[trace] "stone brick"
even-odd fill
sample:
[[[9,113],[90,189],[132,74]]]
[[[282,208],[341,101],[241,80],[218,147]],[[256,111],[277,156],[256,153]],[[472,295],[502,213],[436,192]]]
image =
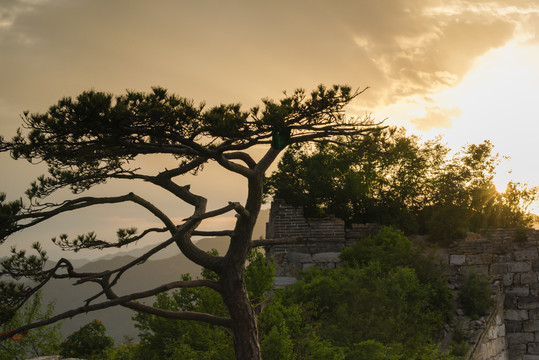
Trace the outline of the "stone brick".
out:
[[[487,265],[492,263],[493,261],[493,255],[488,253],[486,254],[467,255],[465,260],[466,264],[471,265]]]
[[[528,311],[530,321],[531,320],[539,320],[539,309],[532,309]]]
[[[511,321],[507,320],[505,323],[507,333],[515,333],[522,332],[522,321]]]
[[[450,255],[449,263],[452,265],[460,265],[465,264],[466,260],[466,255]]]
[[[534,334],[532,333],[522,332],[520,333],[511,333],[507,334],[506,338],[508,343],[510,347],[513,347],[513,345],[524,344],[535,341],[534,340]]]
[[[516,344],[518,345],[511,346],[509,349],[509,359],[512,360],[521,360],[523,355],[527,352],[527,345],[525,344]]]
[[[523,261],[538,260],[539,256],[538,252],[536,248],[532,248],[534,249],[527,249],[513,252],[515,260],[519,261]]]
[[[530,285],[530,295],[533,296],[539,296],[539,284],[532,284],[534,285]]]
[[[529,319],[528,312],[527,310],[505,310],[505,318],[506,320],[517,321],[527,320]]]
[[[538,278],[537,273],[533,272],[529,272],[525,273],[521,273],[520,276],[520,283],[523,284],[529,285],[532,284],[537,284],[538,280]]]
[[[519,298],[518,299],[518,308],[521,309],[539,309],[539,300],[537,297],[523,296]]]
[[[313,254],[312,259],[312,261],[317,262],[331,262],[335,263],[336,262],[340,262],[339,255],[341,254],[337,252],[328,252],[326,253],[321,253]]]
[[[502,324],[498,326],[498,336],[500,337],[504,337],[504,339],[507,333],[506,332],[506,325],[504,324]]]
[[[490,266],[490,272],[492,275],[496,275],[505,274],[509,272],[509,264],[503,263],[495,263],[491,265]]]
[[[528,296],[530,292],[528,286],[514,286],[505,290],[506,295],[507,294],[510,294],[518,296]]]
[[[294,262],[303,263],[307,262],[311,262],[312,258],[311,254],[307,253],[290,252],[289,251],[288,256],[289,261]]]
[[[513,274],[509,273],[506,273],[502,275],[502,281],[504,286],[507,287],[512,285],[513,283]]]
[[[523,332],[535,332],[539,331],[539,320],[529,320],[523,322]]]
[[[511,262],[513,263],[509,263],[509,270],[512,272],[530,272],[532,269],[531,263],[529,262]]]
[[[505,296],[504,305],[506,309],[517,309],[518,307],[518,296],[513,294],[507,294],[507,292],[505,292]]]
[[[471,266],[460,266],[462,274],[466,274],[472,271],[478,274],[488,276],[489,274],[489,265],[475,265]]]
[[[297,280],[295,277],[276,277],[278,276],[274,277],[274,284],[276,288],[282,288],[288,285],[290,285],[298,281]]]

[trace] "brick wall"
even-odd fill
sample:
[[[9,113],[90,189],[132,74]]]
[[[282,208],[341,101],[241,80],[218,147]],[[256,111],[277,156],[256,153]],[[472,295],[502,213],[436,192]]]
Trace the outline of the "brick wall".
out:
[[[272,203],[269,220],[266,230],[266,238],[273,239],[288,237],[302,237],[301,243],[266,247],[266,254],[274,259],[276,267],[275,287],[279,288],[294,282],[300,273],[312,267],[327,268],[335,268],[340,262],[339,255],[343,248],[350,245],[358,239],[365,237],[378,230],[378,224],[369,224],[353,225],[350,229],[346,228],[343,220],[334,217],[320,218],[304,218],[303,208],[290,206],[278,200]]]

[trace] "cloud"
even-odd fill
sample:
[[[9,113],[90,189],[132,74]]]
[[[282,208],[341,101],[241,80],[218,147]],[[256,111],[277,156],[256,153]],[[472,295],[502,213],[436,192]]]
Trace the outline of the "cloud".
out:
[[[476,59],[493,49],[499,48],[516,39],[535,37],[534,23],[538,21],[539,5],[530,1],[454,1],[450,2],[443,1],[385,1],[374,4],[362,2],[363,12],[354,28],[354,40],[356,45],[365,51],[380,73],[381,87],[377,93],[380,107],[396,103],[414,95],[428,96],[458,84],[472,68]]]
[[[331,2],[319,0],[256,2],[249,1],[219,2],[181,2],[166,0],[155,2],[133,0],[128,3],[97,0],[76,2],[63,0],[47,1],[30,0],[22,1],[9,0],[0,10],[9,30],[9,38],[0,34],[0,79],[0,96],[11,102],[37,103],[44,107],[64,95],[73,95],[88,88],[118,92],[126,89],[147,90],[153,85],[162,85],[180,94],[210,103],[241,100],[251,106],[261,98],[280,96],[281,91],[302,87],[310,89],[321,83],[344,83],[356,87],[371,86],[370,90],[359,98],[364,107],[374,110],[396,103],[414,95],[427,96],[458,84],[471,69],[475,60],[490,50],[502,46],[519,34],[533,37],[538,7],[532,0],[494,1],[391,0],[381,1],[364,0]],[[50,89],[44,95],[42,88]]]
[[[416,129],[422,131],[426,131],[430,130],[434,128],[451,128],[452,124],[452,118],[460,116],[462,112],[459,108],[455,108],[447,109],[435,106],[433,107],[427,107],[425,117],[412,119],[411,123],[415,125]]]
[[[23,14],[35,10],[36,5],[37,6],[45,3],[49,0],[3,0],[2,4],[0,4],[0,31],[3,31],[11,29],[15,23],[18,17]]]

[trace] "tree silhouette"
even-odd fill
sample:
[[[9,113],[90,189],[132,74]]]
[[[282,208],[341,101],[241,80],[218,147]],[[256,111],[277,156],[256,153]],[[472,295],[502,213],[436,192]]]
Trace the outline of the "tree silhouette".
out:
[[[132,203],[145,209],[162,222],[162,227],[139,230],[132,228],[119,229],[115,241],[101,241],[93,231],[72,239],[65,234],[54,240],[57,245],[66,250],[118,248],[139,240],[153,233],[169,233],[168,238],[143,255],[123,266],[94,273],[77,273],[69,260],[61,259],[51,268],[45,269],[46,253],[36,244],[37,255],[27,256],[25,252],[13,250],[11,258],[4,262],[2,274],[18,279],[24,276],[38,283],[31,289],[19,284],[1,282],[0,289],[2,322],[10,318],[15,310],[51,279],[60,278],[76,279],[75,285],[90,282],[100,284],[100,291],[80,306],[46,320],[24,326],[2,335],[0,339],[82,313],[119,305],[138,311],[174,319],[201,321],[230,328],[233,335],[236,357],[240,359],[260,359],[260,349],[257,336],[257,314],[260,310],[248,297],[245,284],[244,267],[250,249],[261,244],[252,239],[252,233],[262,202],[265,172],[283,148],[290,144],[310,142],[325,142],[340,143],[376,130],[380,126],[367,118],[350,118],[345,116],[344,107],[365,90],[353,91],[347,86],[319,87],[310,94],[297,90],[278,101],[264,99],[261,106],[244,111],[239,104],[222,105],[209,108],[170,94],[164,88],[155,88],[149,93],[129,92],[117,97],[97,91],[84,92],[75,99],[65,97],[43,114],[23,113],[24,126],[10,142],[0,137],[0,151],[10,152],[13,158],[44,162],[48,165],[48,175],[39,177],[26,192],[30,205],[20,200],[7,202],[5,194],[0,197],[0,236],[3,241],[11,234],[40,223],[60,214],[101,204]],[[176,246],[191,261],[217,274],[217,280],[202,279],[186,281],[180,280],[126,295],[119,295],[114,291],[123,274],[169,246]],[[147,182],[167,191],[171,197],[192,206],[192,213],[179,223],[157,206],[133,192],[107,197],[82,196],[56,203],[43,201],[58,189],[67,188],[77,194],[112,179],[137,180]],[[178,184],[178,178],[197,171],[208,162],[215,162],[224,169],[244,177],[248,184],[247,197],[243,203],[233,201],[221,208],[207,210],[207,199],[191,190],[189,184]],[[174,288],[207,287],[219,293],[227,306],[229,317],[186,311],[177,312],[158,309],[136,301]],[[176,167],[151,174],[132,165],[138,156],[149,154],[169,155],[179,161]],[[218,256],[204,252],[192,242],[191,235],[225,235],[231,239],[226,255]],[[234,229],[210,232],[198,230],[199,225],[207,220],[232,211],[237,214]],[[256,145],[265,145],[265,153],[256,161],[248,152]],[[98,299],[103,295],[107,296],[105,302]]]

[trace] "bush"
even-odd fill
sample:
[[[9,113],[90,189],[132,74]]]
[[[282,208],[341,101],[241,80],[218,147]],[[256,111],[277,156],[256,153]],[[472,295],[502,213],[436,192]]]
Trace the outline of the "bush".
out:
[[[107,351],[113,347],[114,343],[112,338],[106,335],[106,327],[97,319],[84,326],[67,337],[65,341],[60,346],[60,355],[63,357],[77,357],[91,359],[104,359]]]
[[[391,228],[384,228],[375,236],[363,240],[342,252],[343,267],[322,271],[312,270],[304,274],[302,280],[286,289],[285,302],[310,307],[312,319],[318,326],[320,336],[331,341],[335,346],[346,347],[368,340],[374,340],[383,344],[402,343],[408,351],[413,351],[424,344],[436,341],[443,326],[451,319],[453,307],[453,299],[440,273],[432,261],[413,249],[411,242],[402,233]]]
[[[472,319],[476,319],[486,314],[490,307],[493,305],[494,301],[491,296],[492,294],[492,290],[491,285],[487,277],[479,274],[472,270],[466,276],[460,289],[459,290],[458,299],[466,315],[470,316]]]

